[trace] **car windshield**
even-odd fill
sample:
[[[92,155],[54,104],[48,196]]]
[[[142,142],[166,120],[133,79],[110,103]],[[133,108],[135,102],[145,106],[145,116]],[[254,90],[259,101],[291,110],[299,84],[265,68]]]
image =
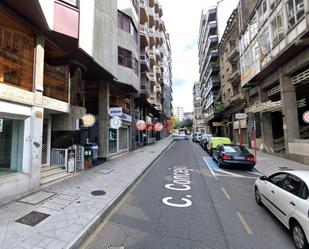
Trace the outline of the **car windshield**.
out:
[[[247,152],[246,148],[242,147],[244,146],[234,145],[224,145],[224,151],[230,153],[236,153],[243,152]]]

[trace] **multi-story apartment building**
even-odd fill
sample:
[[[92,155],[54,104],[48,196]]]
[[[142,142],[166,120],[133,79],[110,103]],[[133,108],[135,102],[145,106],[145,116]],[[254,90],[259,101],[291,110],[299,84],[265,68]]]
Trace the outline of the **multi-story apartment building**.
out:
[[[206,125],[203,112],[202,103],[201,92],[200,87],[200,83],[201,82],[198,81],[194,82],[193,91],[193,111],[194,115],[193,120],[193,128],[195,132],[203,132],[203,134],[206,130]]]
[[[139,33],[140,16],[138,1],[128,0],[90,0],[86,1],[68,0],[41,0],[15,1],[3,0],[0,4],[0,202],[6,201],[27,192],[35,190],[48,181],[46,169],[60,159],[66,160],[64,149],[74,144],[86,145],[87,141],[98,144],[98,157],[105,160],[114,155],[133,148],[134,141],[136,98],[141,90],[139,69],[140,48]],[[111,129],[109,107],[122,107],[122,126],[118,129]],[[85,113],[94,114],[96,121],[93,127],[87,129],[80,126],[79,122]],[[156,114],[160,117],[160,111]]]
[[[309,128],[303,117],[309,106],[309,94],[308,90],[309,74],[309,50],[308,46],[309,24],[309,2],[305,0],[250,0],[249,5],[247,0],[241,0],[239,5],[240,33],[240,59],[241,85],[248,90],[247,107],[245,111],[249,114],[249,123],[254,120],[257,125],[257,137],[262,149],[273,152],[282,152],[298,160],[308,162],[309,154],[309,149],[307,141],[309,137]]]
[[[139,28],[140,38],[140,67],[141,89],[141,95],[139,99],[139,103],[140,107],[137,114],[138,119],[146,121],[149,124],[153,124],[157,122],[163,122],[172,116],[172,84],[171,61],[171,49],[169,35],[166,31],[165,23],[162,19],[163,13],[162,7],[158,0],[139,0],[140,18]],[[165,133],[156,131],[145,131],[136,133],[136,141],[138,145],[142,145],[153,142],[155,139],[159,139],[166,134]]]
[[[202,11],[199,34],[199,42],[198,46],[199,52],[199,66],[201,95],[202,99],[202,104],[204,116],[206,122],[207,132],[219,135],[221,134],[221,128],[222,124],[221,115],[222,105],[219,92],[220,86],[220,76],[219,78],[220,66],[218,48],[218,36],[217,13],[217,7],[212,7]]]
[[[184,119],[184,108],[182,107],[178,107],[180,106],[176,107],[174,112],[175,112],[176,119],[179,121],[183,121]]]
[[[224,108],[223,115],[224,123],[223,132],[225,136],[230,137],[231,140],[236,143],[247,143],[247,125],[246,120],[235,120],[235,113],[244,113],[245,103],[245,96],[240,83],[240,71],[239,64],[240,66],[239,47],[239,32],[238,9],[235,9],[228,20],[227,24],[219,45],[220,70],[221,86],[221,97]]]

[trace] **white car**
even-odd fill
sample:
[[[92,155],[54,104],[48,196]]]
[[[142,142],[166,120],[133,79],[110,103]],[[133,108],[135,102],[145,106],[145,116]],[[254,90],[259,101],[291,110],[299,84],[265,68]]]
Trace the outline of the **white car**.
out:
[[[263,204],[291,231],[295,246],[300,249],[308,248],[309,230],[309,192],[308,188],[309,184],[309,171],[300,171],[297,170],[293,171],[283,171],[275,173],[268,177],[263,176],[255,182],[255,197],[257,204],[261,205]]]

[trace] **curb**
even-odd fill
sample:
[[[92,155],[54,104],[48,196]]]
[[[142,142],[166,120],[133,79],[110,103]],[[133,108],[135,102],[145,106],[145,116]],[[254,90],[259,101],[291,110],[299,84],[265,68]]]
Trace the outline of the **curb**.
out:
[[[168,145],[163,149],[159,155],[154,158],[148,166],[146,166],[144,170],[138,175],[136,177],[115,199],[111,201],[109,206],[102,212],[96,217],[93,220],[90,224],[86,224],[88,225],[80,232],[78,236],[70,242],[63,248],[68,249],[80,249],[82,245],[87,239],[96,229],[104,220],[111,212],[124,197],[136,184],[147,172],[150,169],[160,156],[164,154],[172,145],[175,140],[176,139],[172,139]]]

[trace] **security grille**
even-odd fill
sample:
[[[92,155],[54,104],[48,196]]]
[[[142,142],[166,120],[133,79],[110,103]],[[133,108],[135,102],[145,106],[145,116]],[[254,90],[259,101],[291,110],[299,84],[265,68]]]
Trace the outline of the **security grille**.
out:
[[[42,151],[41,164],[42,166],[46,166],[47,165],[48,151],[48,121],[46,120],[45,119],[43,125],[43,129],[42,146]]]
[[[300,84],[309,83],[309,69],[306,70],[301,73],[297,75],[292,78],[292,83],[293,85],[298,84]]]

